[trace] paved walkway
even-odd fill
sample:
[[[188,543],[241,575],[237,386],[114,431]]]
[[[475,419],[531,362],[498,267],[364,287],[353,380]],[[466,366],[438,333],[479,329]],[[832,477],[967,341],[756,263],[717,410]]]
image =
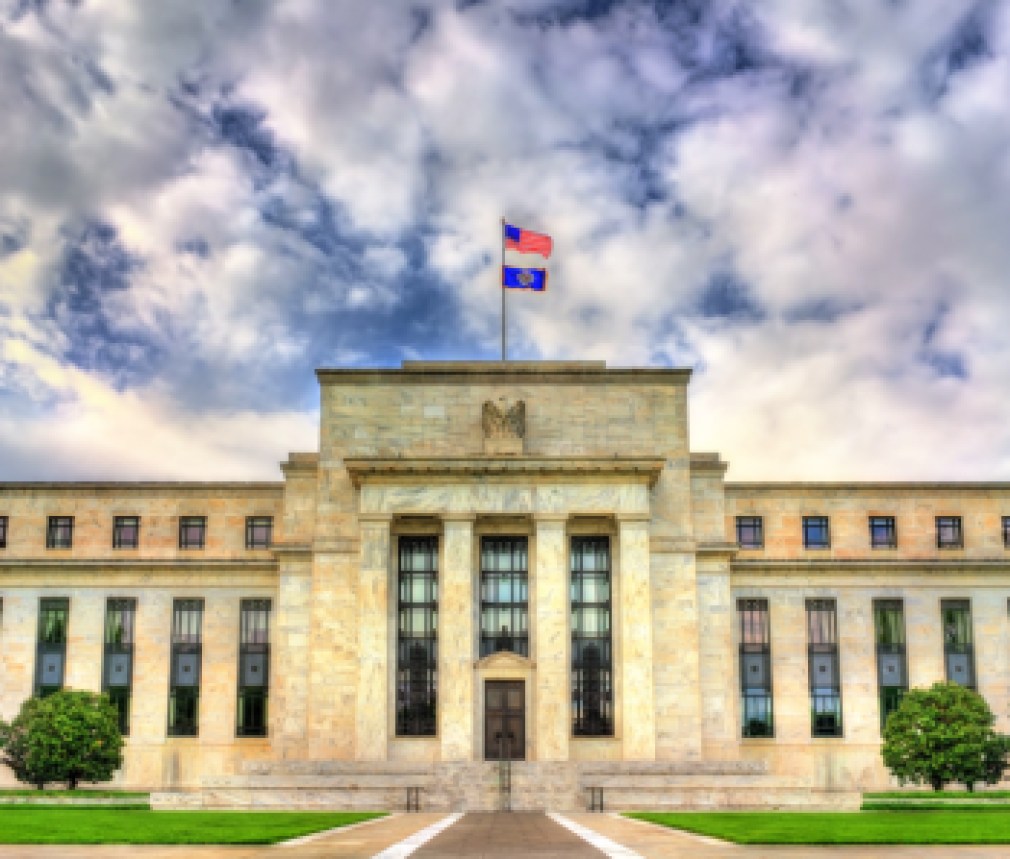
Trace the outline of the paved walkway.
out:
[[[821,847],[799,846],[738,846],[605,814],[575,813],[555,816],[560,819],[609,838],[611,847],[600,851],[540,813],[467,814],[415,851],[406,842],[425,829],[446,820],[447,814],[400,814],[289,844],[266,847],[143,847],[122,845],[87,847],[59,845],[43,846],[0,845],[0,859],[107,859],[249,859],[369,859],[385,852],[386,857],[483,857],[533,859],[552,857],[613,857],[623,859],[837,859],[1005,859],[1010,855],[1010,845],[976,846],[841,846]]]

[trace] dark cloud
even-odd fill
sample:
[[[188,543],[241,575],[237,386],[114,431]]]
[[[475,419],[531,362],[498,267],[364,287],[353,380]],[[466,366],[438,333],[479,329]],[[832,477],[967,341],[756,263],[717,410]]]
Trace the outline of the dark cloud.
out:
[[[752,295],[747,285],[731,273],[719,272],[712,275],[704,289],[698,303],[698,310],[703,317],[712,319],[721,318],[736,322],[758,322],[764,319],[766,315],[765,311]]]

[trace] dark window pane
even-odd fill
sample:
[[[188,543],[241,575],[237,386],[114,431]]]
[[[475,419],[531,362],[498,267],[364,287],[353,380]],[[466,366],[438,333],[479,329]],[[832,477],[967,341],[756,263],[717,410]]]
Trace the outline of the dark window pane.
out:
[[[893,548],[897,546],[895,518],[891,516],[869,516],[870,542],[872,548]]]
[[[761,516],[738,516],[736,520],[737,536],[737,542],[740,548],[763,548],[763,521]]]
[[[481,543],[481,629],[480,652],[481,657],[503,650],[528,656],[528,592],[527,537],[483,537]]]
[[[837,632],[837,619],[835,599],[809,599],[806,603],[808,639],[808,676],[811,705],[811,736],[842,736],[842,713],[840,693],[841,687]]]
[[[435,537],[403,536],[398,539],[398,615],[396,681],[396,733],[401,736],[434,736],[436,732],[437,674],[437,569],[438,543]]]
[[[818,516],[807,516],[803,518],[803,534],[804,546],[807,548],[826,548],[830,546],[829,525],[828,517]]]
[[[203,549],[205,544],[206,524],[206,517],[185,516],[179,519],[179,547],[183,549]]]
[[[246,518],[246,548],[253,549],[262,549],[269,548],[272,543],[272,517],[266,516],[255,516]]]
[[[139,516],[115,516],[113,526],[113,548],[137,548],[139,544]]]
[[[936,521],[937,543],[938,548],[961,548],[963,544],[962,521],[960,516],[937,516]]]
[[[48,516],[46,548],[65,549],[72,548],[72,539],[74,518],[70,516]]]

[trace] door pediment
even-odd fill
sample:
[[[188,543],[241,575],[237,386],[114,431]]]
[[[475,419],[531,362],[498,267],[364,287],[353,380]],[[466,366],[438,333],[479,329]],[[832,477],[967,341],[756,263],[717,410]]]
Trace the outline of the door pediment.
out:
[[[514,672],[519,671],[530,671],[536,668],[535,663],[527,657],[508,651],[498,651],[480,659],[474,665],[475,669],[485,675],[491,672],[498,671]]]

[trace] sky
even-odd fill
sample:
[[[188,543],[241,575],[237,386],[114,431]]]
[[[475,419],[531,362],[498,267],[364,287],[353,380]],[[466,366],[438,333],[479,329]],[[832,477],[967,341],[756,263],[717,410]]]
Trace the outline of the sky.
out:
[[[632,2],[541,0],[377,2],[370,0],[0,1],[0,480],[276,479],[287,451],[318,448],[318,367],[396,367],[404,360],[494,360],[500,356],[500,218],[554,237],[548,293],[509,295],[511,359],[606,360],[610,366],[691,367],[691,447],[722,453],[731,480],[1010,480],[1010,2],[807,0]]]

